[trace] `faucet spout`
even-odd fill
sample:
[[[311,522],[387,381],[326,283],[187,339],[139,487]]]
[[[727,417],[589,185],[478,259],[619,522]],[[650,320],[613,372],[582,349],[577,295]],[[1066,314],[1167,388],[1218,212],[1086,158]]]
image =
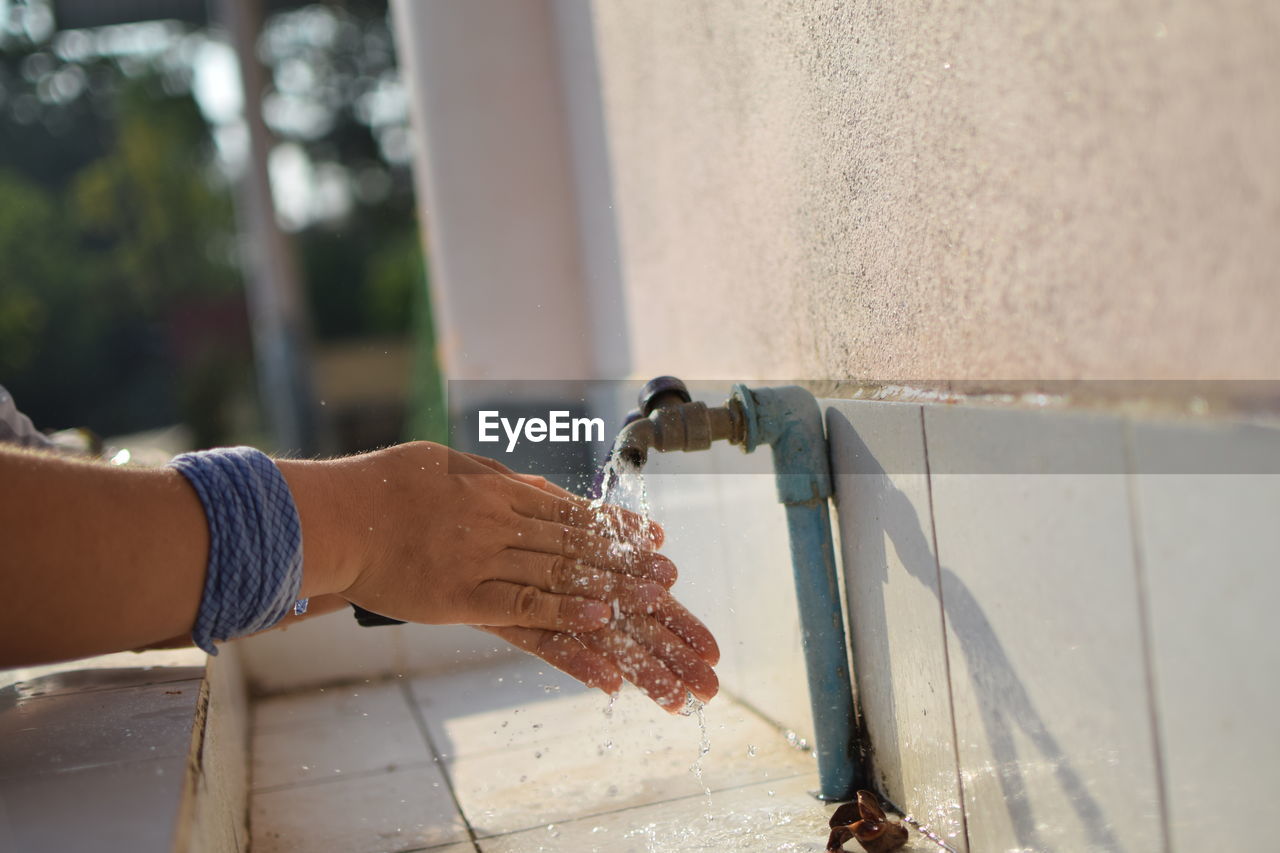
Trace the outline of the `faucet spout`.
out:
[[[735,444],[743,444],[746,436],[745,418],[741,405],[735,400],[729,400],[723,406],[709,407],[703,402],[677,402],[657,406],[649,415],[631,422],[619,433],[615,443],[615,452],[627,463],[638,468],[646,464],[650,449],[661,452],[705,450],[716,440],[727,440]]]

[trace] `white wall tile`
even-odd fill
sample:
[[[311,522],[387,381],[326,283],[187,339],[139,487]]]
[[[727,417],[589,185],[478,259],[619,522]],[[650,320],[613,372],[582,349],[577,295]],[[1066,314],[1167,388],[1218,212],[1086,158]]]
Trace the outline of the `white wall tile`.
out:
[[[501,658],[525,654],[494,635],[463,625],[431,625],[409,624],[394,629],[392,636],[394,669],[396,673],[416,674],[457,670],[483,665]]]
[[[874,751],[872,769],[875,784],[898,805],[931,827],[957,849],[965,848],[937,565],[935,557],[921,408],[915,405],[868,402],[826,401],[843,571],[859,701]]]
[[[1120,422],[1105,417],[926,407],[926,430],[969,840],[972,850],[1152,850],[1162,846],[1150,704],[1147,692]]]
[[[768,718],[810,740],[813,733],[784,507],[778,502],[770,452],[766,446],[749,455],[723,442],[706,451],[681,454],[653,454],[649,479],[655,518],[667,527],[668,543],[664,550],[682,570],[682,580],[672,591],[712,628],[720,644],[723,658],[717,669],[722,688],[748,702]]]
[[[513,647],[494,636],[466,626],[416,625],[360,627],[348,609],[238,641],[248,681],[260,693],[281,693],[357,679],[376,679],[390,675],[444,671],[478,665],[490,660],[519,653]]]
[[[1227,804],[1233,814],[1255,817],[1271,814],[1280,784],[1280,739],[1277,735],[1276,709],[1280,704],[1280,646],[1275,637],[1275,607],[1280,598],[1280,429],[1142,425],[1131,430],[1137,524],[1146,593],[1172,850],[1205,850],[1207,813]]]
[[[357,624],[349,608],[281,629],[275,630],[237,641],[247,680],[256,693],[275,693],[355,679],[373,678],[396,671],[394,635],[401,628],[394,626],[363,628]]]

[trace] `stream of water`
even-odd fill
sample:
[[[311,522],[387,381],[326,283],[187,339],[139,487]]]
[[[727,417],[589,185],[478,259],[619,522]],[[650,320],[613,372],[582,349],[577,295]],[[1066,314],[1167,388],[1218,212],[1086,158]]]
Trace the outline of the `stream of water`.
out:
[[[601,495],[591,505],[605,519],[613,534],[614,548],[619,555],[630,553],[645,543],[636,542],[617,527],[613,516],[602,510],[607,505],[618,506],[635,512],[642,519],[641,530],[646,530],[652,517],[643,473],[641,469],[627,463],[617,454],[613,454],[602,470]],[[703,779],[702,760],[710,751],[711,747],[704,704],[686,691],[685,704],[681,711],[683,716],[695,716],[701,729],[697,755],[690,768],[707,796],[712,792]],[[615,620],[620,618],[621,614],[616,599],[614,605]],[[625,670],[626,652],[621,656]]]

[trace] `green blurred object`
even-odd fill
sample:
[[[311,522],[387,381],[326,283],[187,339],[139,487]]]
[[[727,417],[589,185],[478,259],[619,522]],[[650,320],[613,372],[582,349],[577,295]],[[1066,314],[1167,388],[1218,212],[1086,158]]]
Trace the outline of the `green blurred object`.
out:
[[[436,344],[430,297],[430,283],[424,263],[421,268],[421,286],[415,289],[413,308],[414,359],[412,386],[409,393],[409,410],[404,438],[408,440],[427,440],[448,444],[449,430],[446,398]]]

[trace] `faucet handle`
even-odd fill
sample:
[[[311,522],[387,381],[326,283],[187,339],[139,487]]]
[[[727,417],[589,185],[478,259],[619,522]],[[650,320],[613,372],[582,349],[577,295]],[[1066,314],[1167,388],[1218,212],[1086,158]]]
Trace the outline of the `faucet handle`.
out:
[[[648,381],[642,389],[638,397],[639,407],[643,417],[647,417],[658,407],[675,403],[689,403],[692,398],[685,384],[679,379],[673,376],[658,376]],[[673,395],[676,399],[672,399],[667,395]]]

